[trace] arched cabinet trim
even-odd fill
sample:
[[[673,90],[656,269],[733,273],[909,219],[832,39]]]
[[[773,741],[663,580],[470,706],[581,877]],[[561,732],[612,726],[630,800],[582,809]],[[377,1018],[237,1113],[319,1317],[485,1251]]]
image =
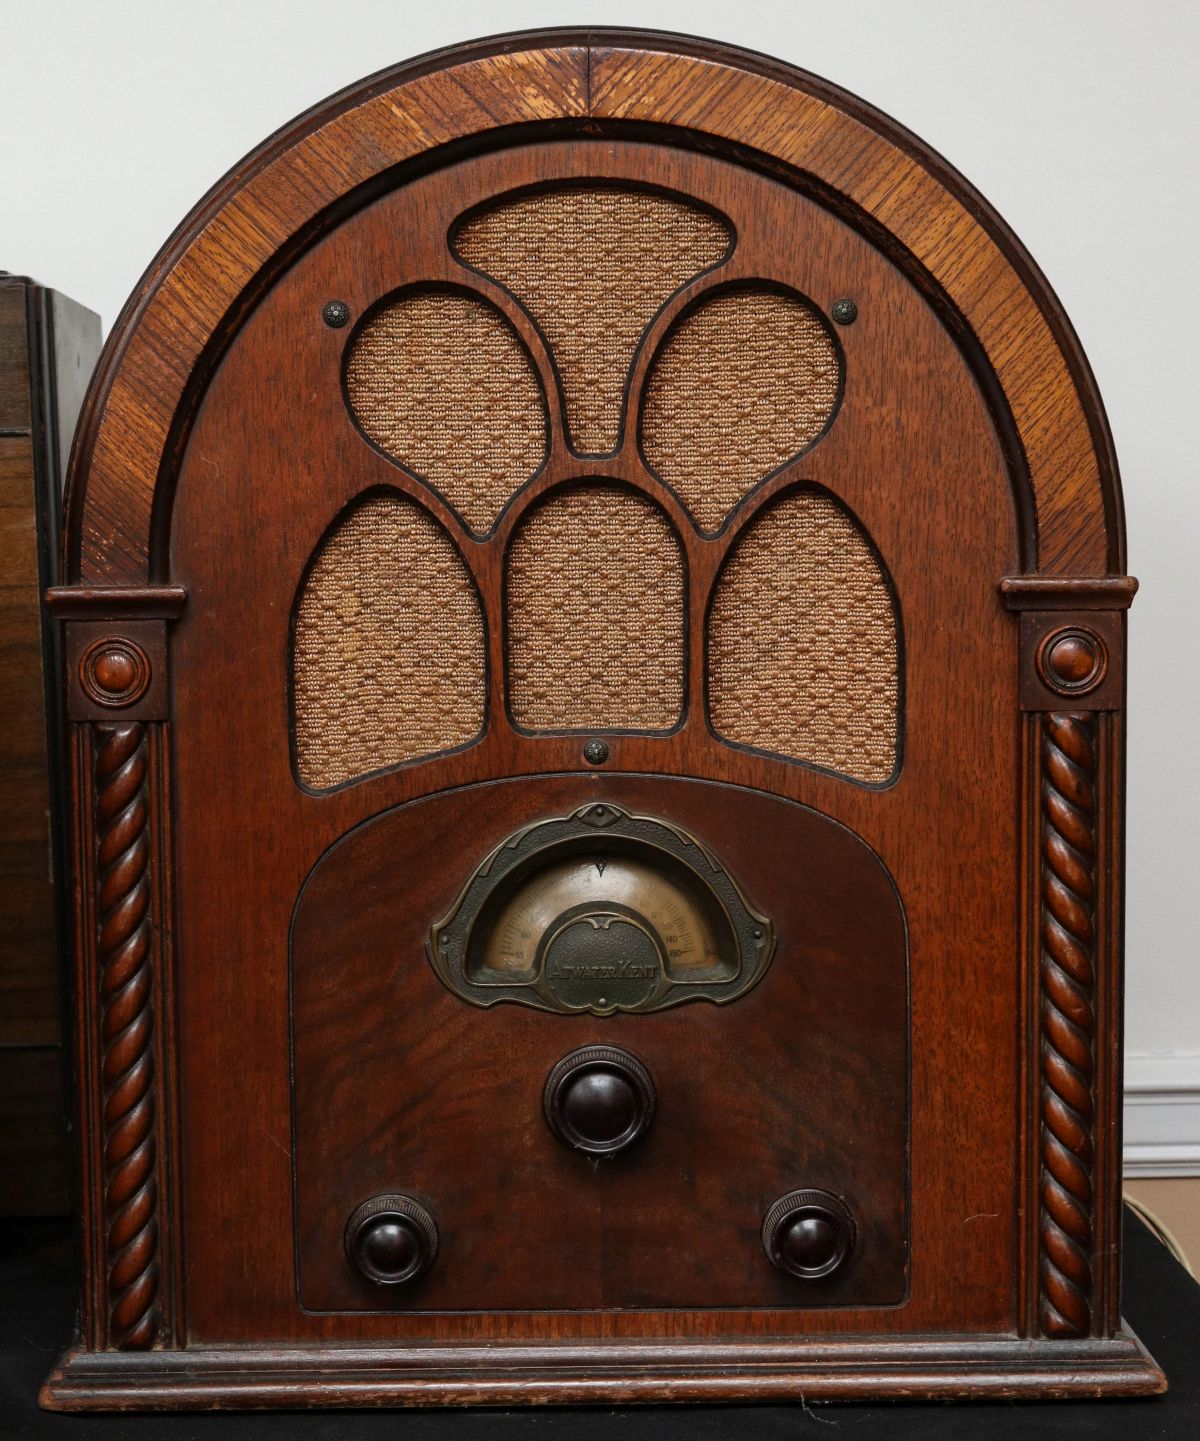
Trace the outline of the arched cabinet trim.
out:
[[[434,146],[503,144],[517,126],[534,134],[549,125],[675,127],[680,144],[692,135],[812,184],[853,223],[893,236],[926,285],[958,313],[979,342],[979,361],[1012,416],[1016,485],[1025,491],[1034,528],[1023,561],[1028,573],[1093,576],[1121,570],[1124,562],[1123,518],[1111,437],[1086,359],[1051,289],[1003,221],[955,170],[901,126],[846,92],[798,69],[729,47],[634,31],[559,31],[511,36],[458,49],[453,53],[453,105],[444,98],[446,51],[383,72],[310,111],[241,163],[190,215],[154,262],[110,335],[80,425],[72,467],[64,574],[83,585],[117,587],[164,580],[174,458],[208,364],[253,292],[331,211],[351,209]]]

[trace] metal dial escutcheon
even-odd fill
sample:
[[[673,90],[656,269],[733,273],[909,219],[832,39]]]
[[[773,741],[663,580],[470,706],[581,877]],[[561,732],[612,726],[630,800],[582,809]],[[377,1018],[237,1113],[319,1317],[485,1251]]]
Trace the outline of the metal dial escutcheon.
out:
[[[591,1045],[565,1055],[550,1072],[544,1089],[543,1106],[547,1123],[556,1137],[571,1149],[593,1156],[611,1156],[632,1146],[646,1132],[653,1118],[656,1102],[655,1086],[647,1068],[633,1054],[612,1046]]]
[[[845,1263],[854,1246],[856,1229],[852,1214],[840,1199],[829,1192],[817,1189],[803,1189],[788,1193],[774,1202],[764,1217],[761,1236],[764,1251],[773,1264],[789,1275],[805,1280],[816,1280],[829,1276]]]
[[[762,977],[775,951],[774,931],[769,919],[753,910],[728,870],[698,840],[665,819],[634,815],[609,802],[598,802],[518,830],[482,858],[450,912],[431,927],[426,951],[436,974],[450,990],[473,1005],[488,1007],[505,1001],[566,1014],[610,1016],[619,1011],[644,1013],[699,1000],[723,1005],[746,992]]]
[[[345,1250],[349,1260],[365,1278],[377,1285],[392,1286],[413,1281],[432,1266],[438,1252],[438,1230],[430,1212],[412,1197],[402,1194],[384,1194],[373,1197],[358,1207],[349,1218],[344,1235]]]

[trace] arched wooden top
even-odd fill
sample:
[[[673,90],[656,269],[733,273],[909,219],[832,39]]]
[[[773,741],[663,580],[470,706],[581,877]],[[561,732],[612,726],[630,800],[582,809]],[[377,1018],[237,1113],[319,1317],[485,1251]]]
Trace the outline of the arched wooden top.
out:
[[[832,200],[883,236],[890,251],[909,255],[962,319],[995,374],[1027,465],[1036,547],[1028,568],[1049,576],[1098,576],[1124,569],[1120,486],[1105,417],[1086,360],[1053,292],[1003,222],[952,168],[901,127],[846,92],[793,67],[715,44],[641,32],[599,29],[521,33],[431,54],[363,81],[306,114],[241,162],[193,211],[154,262],[118,320],[94,378],[71,460],[66,577],[88,586],[117,587],[167,580],[165,550],[154,538],[164,507],[155,490],[169,491],[191,399],[203,382],[203,355],[218,346],[272,259],[298,245],[338,203],[396,167],[451,143],[500,143],[509,127],[575,123],[673,126],[808,177]]]

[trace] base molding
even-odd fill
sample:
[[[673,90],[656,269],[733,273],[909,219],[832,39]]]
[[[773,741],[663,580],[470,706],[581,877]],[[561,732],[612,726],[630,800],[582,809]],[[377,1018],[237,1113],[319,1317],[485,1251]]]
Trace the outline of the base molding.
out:
[[[1124,1135],[1124,1173],[1126,1177],[1200,1176],[1200,1051],[1128,1052],[1125,1058]]]
[[[43,1387],[40,1404],[56,1411],[92,1411],[604,1403],[647,1403],[791,1400],[1051,1398],[1152,1395],[1166,1390],[1166,1378],[1131,1331],[1114,1338],[1076,1342],[958,1337],[899,1340],[824,1339],[812,1342],[626,1343],[397,1347],[198,1348],[181,1351],[66,1353]]]

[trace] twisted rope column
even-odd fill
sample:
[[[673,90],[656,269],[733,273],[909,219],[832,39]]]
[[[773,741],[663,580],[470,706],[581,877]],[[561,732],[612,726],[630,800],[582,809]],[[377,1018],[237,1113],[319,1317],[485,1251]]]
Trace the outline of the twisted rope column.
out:
[[[1097,858],[1097,721],[1094,714],[1048,713],[1041,720],[1041,905],[1040,928],[1041,1029],[1039,1322],[1047,1336],[1085,1336],[1092,1323],[1094,1223],[1094,1073]]]
[[[146,726],[140,722],[95,725],[94,762],[95,879],[100,1006],[104,1202],[107,1258],[109,1343],[119,1348],[137,1349],[152,1346],[159,1332],[159,1284],[153,974],[149,861],[149,759]]]

